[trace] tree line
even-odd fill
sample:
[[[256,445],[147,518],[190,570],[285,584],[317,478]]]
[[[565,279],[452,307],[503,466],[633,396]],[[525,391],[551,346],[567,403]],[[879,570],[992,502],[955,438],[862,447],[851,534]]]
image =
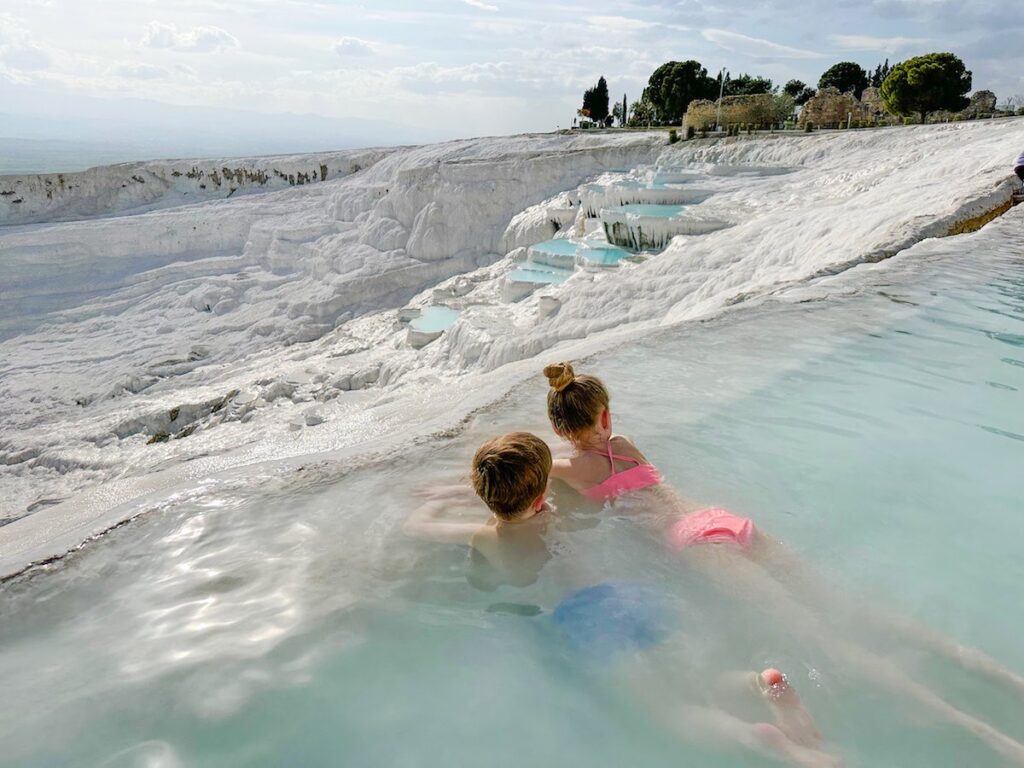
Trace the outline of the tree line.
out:
[[[791,99],[794,105],[804,105],[821,89],[834,86],[840,93],[851,93],[859,100],[867,87],[879,88],[879,97],[886,110],[895,115],[910,116],[920,115],[922,123],[930,112],[939,110],[960,111],[969,104],[967,95],[972,85],[972,74],[958,57],[951,53],[933,53],[909,59],[891,66],[887,59],[870,71],[853,62],[840,62],[828,68],[820,77],[816,89],[799,80],[790,80],[780,88],[768,78],[745,73],[732,77],[728,71],[717,77],[710,76],[704,66],[695,60],[665,62],[652,73],[641,98],[627,107],[626,99],[609,109],[609,89],[603,75],[596,85],[585,92],[580,117],[601,124],[609,125],[616,120],[621,126],[678,125],[691,102],[698,100],[717,100],[720,96],[770,94]]]

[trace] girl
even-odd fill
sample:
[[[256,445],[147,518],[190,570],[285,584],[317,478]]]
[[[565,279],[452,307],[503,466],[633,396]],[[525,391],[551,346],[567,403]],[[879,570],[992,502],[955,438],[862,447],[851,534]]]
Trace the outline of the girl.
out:
[[[572,453],[553,460],[551,473],[591,500],[609,502],[625,494],[636,494],[664,520],[665,540],[671,549],[685,554],[690,565],[707,576],[717,589],[769,611],[771,618],[817,639],[837,660],[880,688],[906,695],[986,742],[992,749],[1024,766],[1024,746],[980,720],[955,708],[926,686],[913,680],[898,665],[848,640],[849,634],[834,627],[837,601],[777,543],[759,531],[750,519],[724,509],[698,505],[684,499],[664,483],[659,472],[629,439],[613,434],[608,391],[598,377],[576,374],[569,363],[559,363],[543,369],[550,385],[547,401],[549,419],[556,434],[571,445]],[[942,654],[1021,693],[1024,689],[1023,678],[1001,668],[994,660],[976,650],[960,646],[925,628],[876,616],[856,616]]]
[[[551,475],[562,480],[589,499],[600,502],[609,501],[625,493],[662,485],[661,475],[628,438],[613,434],[609,395],[602,382],[592,375],[576,375],[570,363],[559,363],[543,369],[551,384],[547,399],[549,419],[556,434],[573,445],[574,454],[553,461]],[[729,542],[746,551],[763,549],[769,544],[754,528],[752,521],[720,508],[701,508],[669,491],[658,495],[671,497],[673,509],[685,513],[671,526],[670,539],[676,548],[681,549],[698,543]]]

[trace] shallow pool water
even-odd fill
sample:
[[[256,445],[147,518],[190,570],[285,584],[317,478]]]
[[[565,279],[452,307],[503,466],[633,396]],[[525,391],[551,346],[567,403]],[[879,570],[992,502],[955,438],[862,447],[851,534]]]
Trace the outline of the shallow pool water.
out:
[[[572,270],[553,268],[539,268],[543,265],[532,265],[515,269],[510,274],[510,278],[515,281],[548,284],[560,284],[566,281],[572,274]]]
[[[432,305],[424,308],[419,316],[413,319],[410,324],[413,329],[423,332],[431,333],[444,331],[454,323],[460,314],[458,310],[449,307],[438,305]]]
[[[631,255],[628,251],[613,245],[593,245],[588,247],[582,248],[578,251],[578,255],[586,261],[607,266],[612,265]]]
[[[615,183],[614,186],[629,189],[652,189],[659,190],[674,189],[683,187],[682,183],[669,183],[661,181],[624,180]]]
[[[792,168],[768,166],[729,165],[721,164],[712,167],[708,173],[718,176],[751,177],[768,177],[788,174],[794,172]]]
[[[545,255],[556,256],[577,256],[587,262],[607,266],[614,265],[631,254],[627,251],[614,245],[598,242],[579,243],[565,239],[555,239],[530,246],[531,259],[535,256],[542,261]],[[561,259],[557,262],[560,266],[552,266],[540,263],[530,260],[517,273],[525,271],[540,271],[547,275],[547,270],[552,270],[559,274],[570,274],[571,270],[559,268],[564,263]]]
[[[530,246],[530,250],[545,253],[557,255],[574,255],[577,251],[579,245],[567,239],[553,239]]]
[[[19,766],[508,765],[765,766],[765,760],[668,729],[651,717],[616,675],[617,661],[591,665],[560,642],[549,618],[556,603],[577,586],[612,580],[642,583],[662,591],[681,616],[674,665],[648,667],[651,675],[691,675],[660,704],[665,712],[687,701],[718,669],[786,669],[834,748],[852,766],[1003,765],[990,749],[886,691],[876,690],[812,638],[796,635],[775,615],[718,598],[622,508],[597,510],[555,485],[548,564],[527,588],[502,584],[461,549],[406,540],[399,530],[418,486],[462,477],[480,440],[509,429],[530,429],[553,439],[542,412],[546,384],[539,376],[473,419],[461,433],[359,469],[314,461],[298,472],[274,469],[211,481],[154,504],[149,513],[60,562],[3,585],[0,595],[0,763]],[[899,258],[706,323],[666,330],[577,365],[604,378],[611,390],[614,428],[630,436],[685,494],[750,514],[840,594],[921,622],[990,653],[1004,666],[1024,674],[1024,618],[1020,606],[1020,468],[1024,463],[1024,237],[1014,221]],[[863,630],[865,643],[963,707],[1023,740],[1024,705],[976,676]],[[841,619],[846,597],[830,608]]]
[[[612,210],[632,215],[655,218],[672,218],[677,216],[682,213],[686,206],[682,205],[638,204],[627,204]]]

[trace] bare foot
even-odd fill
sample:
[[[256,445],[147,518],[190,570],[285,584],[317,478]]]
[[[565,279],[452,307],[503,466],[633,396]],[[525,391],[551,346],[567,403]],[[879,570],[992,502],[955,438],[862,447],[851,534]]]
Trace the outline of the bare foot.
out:
[[[819,750],[798,744],[792,741],[777,727],[768,723],[757,723],[753,727],[759,741],[766,747],[791,763],[802,768],[842,768],[845,764],[841,758]]]
[[[818,747],[822,741],[822,735],[813,718],[802,704],[799,696],[793,687],[789,685],[784,675],[777,669],[769,668],[757,675],[756,682],[759,690],[775,714],[777,725],[790,741],[806,747]]]

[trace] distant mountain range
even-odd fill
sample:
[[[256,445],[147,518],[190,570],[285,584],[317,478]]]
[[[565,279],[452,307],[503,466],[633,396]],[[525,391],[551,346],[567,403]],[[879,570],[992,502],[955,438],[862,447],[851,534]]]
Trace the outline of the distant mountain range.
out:
[[[429,143],[453,137],[435,129],[360,118],[331,118],[312,114],[272,113],[215,107],[181,106],[143,99],[107,100],[64,92],[45,93],[7,84],[0,87],[0,173],[39,172],[49,170],[75,170],[68,166],[69,161],[82,168],[100,163],[176,157],[234,156],[310,152],[370,146]],[[57,166],[48,160],[55,156]]]

